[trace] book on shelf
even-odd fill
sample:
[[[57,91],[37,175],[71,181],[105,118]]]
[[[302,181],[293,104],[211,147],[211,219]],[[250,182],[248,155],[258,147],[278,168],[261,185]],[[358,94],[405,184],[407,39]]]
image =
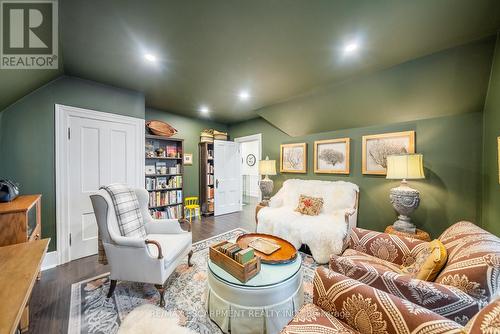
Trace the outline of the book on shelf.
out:
[[[212,188],[207,188],[207,197],[210,201],[211,200],[214,198],[214,189]]]
[[[165,190],[177,188],[182,188],[182,175],[177,176],[155,177],[146,177],[145,182],[145,188],[150,191],[155,190]]]
[[[214,183],[214,175],[210,174],[207,174],[207,185],[213,185]]]
[[[155,163],[156,169],[156,174],[166,174],[167,169],[167,165],[166,162],[159,161]]]

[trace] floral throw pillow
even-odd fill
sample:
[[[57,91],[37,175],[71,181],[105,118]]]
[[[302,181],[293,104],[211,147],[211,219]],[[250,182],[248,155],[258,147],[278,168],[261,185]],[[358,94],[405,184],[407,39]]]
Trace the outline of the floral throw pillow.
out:
[[[295,211],[299,212],[306,215],[315,216],[319,215],[324,203],[323,198],[313,197],[304,195],[300,195],[299,199],[299,203],[298,206]]]

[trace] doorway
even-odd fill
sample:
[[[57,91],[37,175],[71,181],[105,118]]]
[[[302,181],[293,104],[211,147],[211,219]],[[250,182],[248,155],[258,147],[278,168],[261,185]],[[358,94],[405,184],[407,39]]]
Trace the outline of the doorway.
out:
[[[79,108],[60,105],[55,105],[56,151],[56,215],[57,243],[58,255],[60,264],[97,253],[97,225],[89,196],[97,191],[100,186],[117,182],[124,183],[134,187],[144,187],[144,120],[140,119]]]
[[[261,194],[259,186],[260,177],[259,170],[259,162],[262,158],[262,135],[260,134],[259,134],[236,138],[233,140],[240,143],[241,161],[241,173],[242,195],[242,204],[254,206],[261,200]]]

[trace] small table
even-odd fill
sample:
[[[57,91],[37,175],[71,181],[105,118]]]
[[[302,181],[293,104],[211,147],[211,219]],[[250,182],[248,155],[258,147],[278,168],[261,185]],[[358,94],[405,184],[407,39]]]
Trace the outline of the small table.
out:
[[[431,241],[430,234],[420,229],[416,229],[416,233],[414,234],[398,231],[392,225],[386,227],[385,232],[386,233],[395,235],[405,237],[426,241]]]
[[[301,264],[302,260],[299,253],[294,261],[284,264],[261,264],[261,272],[244,284],[208,259],[208,281],[205,307],[211,320],[215,322],[224,333],[238,334],[255,333],[264,333],[271,334],[278,333],[293,317],[303,304],[303,293]]]

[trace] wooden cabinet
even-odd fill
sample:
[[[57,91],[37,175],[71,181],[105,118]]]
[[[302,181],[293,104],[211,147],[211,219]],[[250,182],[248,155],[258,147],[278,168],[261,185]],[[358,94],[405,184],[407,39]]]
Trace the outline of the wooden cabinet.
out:
[[[41,195],[22,195],[10,202],[4,203],[0,203],[0,247],[40,239],[41,233]]]
[[[199,166],[200,170],[199,179],[199,192],[202,214],[207,216],[214,214],[214,144],[209,142],[203,142],[199,144]]]

